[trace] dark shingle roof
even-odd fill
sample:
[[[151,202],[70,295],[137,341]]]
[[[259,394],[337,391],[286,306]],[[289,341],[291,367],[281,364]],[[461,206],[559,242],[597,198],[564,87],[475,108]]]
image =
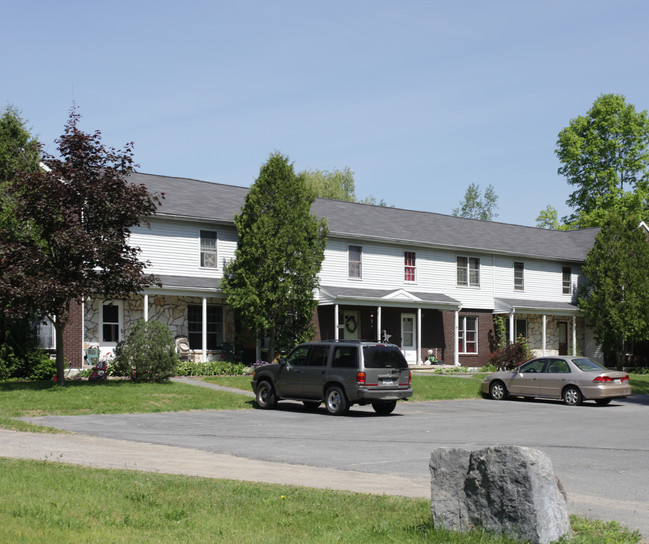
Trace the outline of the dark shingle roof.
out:
[[[574,231],[555,231],[511,224],[473,220],[435,213],[367,205],[319,198],[314,204],[313,210],[318,216],[327,218],[331,237],[340,237],[392,242],[403,245],[451,248],[464,252],[482,252],[575,262],[584,261],[588,250],[592,247],[598,229],[586,229]],[[235,213],[239,213],[244,203],[248,188],[180,178],[135,173],[130,178],[135,183],[143,183],[151,192],[162,192],[166,194],[158,213],[162,215],[217,222],[232,223]]]

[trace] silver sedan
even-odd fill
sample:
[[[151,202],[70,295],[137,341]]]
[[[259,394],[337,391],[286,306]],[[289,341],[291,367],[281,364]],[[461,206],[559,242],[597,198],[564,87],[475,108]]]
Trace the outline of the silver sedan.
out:
[[[599,405],[607,405],[612,399],[628,397],[632,392],[627,372],[613,371],[586,357],[570,356],[549,356],[530,360],[514,370],[497,372],[486,376],[481,385],[482,394],[495,400],[503,400],[509,396],[532,397],[560,399],[567,405],[579,405],[585,400],[593,400]]]

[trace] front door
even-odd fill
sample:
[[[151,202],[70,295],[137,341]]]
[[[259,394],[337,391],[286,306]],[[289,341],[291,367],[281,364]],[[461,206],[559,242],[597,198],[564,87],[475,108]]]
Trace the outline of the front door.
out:
[[[345,310],[343,314],[343,339],[348,340],[357,340],[361,339],[360,328],[360,311]]]
[[[416,318],[415,314],[401,314],[401,349],[405,357],[408,364],[416,364],[417,360],[416,353],[416,343],[417,345],[415,322],[416,324]]]
[[[568,355],[568,326],[567,322],[558,322],[559,344],[559,355]]]
[[[123,306],[122,301],[104,301],[101,308],[100,348],[99,359],[112,359],[114,356],[114,351],[117,345],[122,338],[123,328]]]

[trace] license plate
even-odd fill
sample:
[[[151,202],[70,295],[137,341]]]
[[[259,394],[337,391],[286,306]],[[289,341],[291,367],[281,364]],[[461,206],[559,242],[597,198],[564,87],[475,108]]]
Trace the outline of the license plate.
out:
[[[384,385],[390,385],[394,384],[394,380],[390,379],[381,379],[381,384]]]
[[[621,379],[617,378],[618,379],[614,379],[614,383],[617,384],[621,384]]]

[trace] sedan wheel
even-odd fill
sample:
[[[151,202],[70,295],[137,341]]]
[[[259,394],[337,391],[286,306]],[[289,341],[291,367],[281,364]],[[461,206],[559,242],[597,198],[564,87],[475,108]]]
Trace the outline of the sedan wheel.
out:
[[[256,393],[256,401],[259,408],[264,409],[270,409],[275,407],[277,403],[277,400],[273,385],[267,380],[264,380],[258,383]]]
[[[565,404],[571,406],[576,406],[581,405],[583,399],[582,395],[580,391],[577,387],[573,386],[568,386],[563,392],[562,398]]]
[[[325,402],[328,412],[333,415],[343,415],[348,411],[349,405],[343,390],[338,386],[332,386],[327,391],[325,397]]]
[[[503,382],[499,381],[494,381],[490,386],[490,397],[494,400],[503,400],[507,398],[508,394],[506,387]]]

